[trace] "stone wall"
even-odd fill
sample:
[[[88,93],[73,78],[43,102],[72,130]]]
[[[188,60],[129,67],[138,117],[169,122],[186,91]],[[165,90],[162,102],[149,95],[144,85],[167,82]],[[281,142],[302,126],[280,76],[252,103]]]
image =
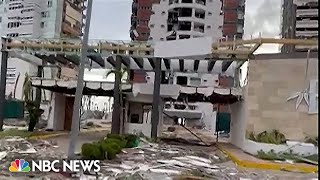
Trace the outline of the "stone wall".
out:
[[[250,61],[249,68],[249,82],[248,97],[246,97],[248,101],[247,131],[252,131],[256,133],[259,133],[265,130],[269,130],[276,129],[285,134],[288,139],[293,140],[303,140],[307,135],[318,136],[318,118],[317,114],[308,114],[308,107],[304,101],[301,103],[300,107],[296,110],[295,106],[297,98],[287,102],[287,98],[296,92],[309,88],[309,79],[318,79],[318,59],[310,59],[308,74],[308,80],[306,83],[304,79],[306,68],[306,59],[289,59],[273,60],[262,60]]]

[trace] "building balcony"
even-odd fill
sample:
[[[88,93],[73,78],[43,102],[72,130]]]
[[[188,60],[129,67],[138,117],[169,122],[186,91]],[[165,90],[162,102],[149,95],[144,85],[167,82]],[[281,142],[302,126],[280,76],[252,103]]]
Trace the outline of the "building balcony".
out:
[[[296,35],[297,37],[302,36],[309,37],[318,36],[318,31],[296,31]]]
[[[201,119],[203,115],[203,112],[200,110],[196,109],[197,107],[196,103],[194,103],[186,105],[183,103],[178,103],[178,102],[170,104],[168,101],[167,103],[165,103],[164,113],[169,116],[172,117],[184,118],[189,119]]]
[[[178,17],[178,21],[194,22],[200,23],[201,24],[205,24],[205,19],[196,17],[192,16],[194,17]]]
[[[81,35],[81,27],[79,27],[73,26],[72,28],[72,24],[70,22],[66,21],[62,23],[62,30],[63,34],[71,35],[72,37],[76,37]]]
[[[175,3],[169,4],[169,12],[171,9],[171,11],[175,9],[176,8],[193,8],[205,10],[207,9],[204,2],[201,0],[197,0],[192,3],[186,3],[180,2],[182,3],[177,2]]]
[[[318,9],[298,9],[296,12],[296,17],[314,17],[318,16]]]
[[[300,21],[296,21],[296,28],[318,28],[318,20],[302,20]]]

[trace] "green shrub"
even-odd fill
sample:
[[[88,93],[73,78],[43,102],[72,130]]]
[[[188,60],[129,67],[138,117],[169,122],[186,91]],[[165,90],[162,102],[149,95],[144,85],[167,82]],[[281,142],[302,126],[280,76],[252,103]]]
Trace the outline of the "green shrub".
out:
[[[253,133],[249,134],[249,139],[258,142],[273,144],[282,144],[286,143],[286,139],[284,135],[277,130],[274,130],[270,132],[264,131],[260,133],[256,136]]]
[[[137,147],[139,142],[139,137],[135,135],[131,134],[127,134],[126,136],[125,134],[125,138],[127,141],[126,148],[130,148]]]
[[[107,138],[111,139],[112,137],[112,139],[125,140],[125,137],[123,135],[115,134],[109,134],[108,133]]]
[[[107,154],[107,158],[110,160],[114,159],[116,158],[116,154],[120,153],[121,152],[121,148],[117,143],[109,141],[110,142],[104,142],[106,141],[102,142],[101,143],[101,148],[104,153]]]
[[[81,150],[81,155],[82,155],[84,159],[93,160],[103,160],[104,158],[104,154],[101,150],[100,145],[96,143],[86,143],[82,145]]]
[[[109,143],[113,143],[118,144],[121,149],[125,148],[127,143],[127,140],[123,139],[122,140],[113,138],[108,138],[104,140],[104,142]]]

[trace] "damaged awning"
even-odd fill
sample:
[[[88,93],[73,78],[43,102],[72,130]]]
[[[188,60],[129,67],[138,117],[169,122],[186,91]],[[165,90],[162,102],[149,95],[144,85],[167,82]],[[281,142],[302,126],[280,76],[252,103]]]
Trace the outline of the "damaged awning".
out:
[[[67,94],[75,94],[76,89],[77,85],[77,81],[76,79],[72,80],[62,80],[37,78],[32,78],[31,80],[32,86],[37,87],[55,92]],[[89,81],[85,81],[84,84],[83,94],[86,95],[107,96],[113,96],[114,84],[113,82],[90,81]],[[132,86],[129,84],[123,84],[122,87],[122,91],[126,92],[131,91]]]
[[[179,85],[169,84],[161,84],[160,89],[160,96],[164,98],[169,98],[176,99],[182,94],[190,94],[188,95],[197,94],[203,95],[203,96],[208,98],[214,94],[225,95],[240,96],[244,95],[241,88],[224,88],[208,87],[204,88],[196,87],[187,87]],[[132,92],[135,97],[139,95],[153,95],[153,90],[154,86],[153,84],[141,83],[137,83],[132,85]]]
[[[195,119],[201,119],[203,115],[202,111],[198,110],[187,110],[183,109],[183,110],[171,108],[167,109],[165,109],[163,110],[165,115],[171,118],[174,117],[183,117],[190,120]]]

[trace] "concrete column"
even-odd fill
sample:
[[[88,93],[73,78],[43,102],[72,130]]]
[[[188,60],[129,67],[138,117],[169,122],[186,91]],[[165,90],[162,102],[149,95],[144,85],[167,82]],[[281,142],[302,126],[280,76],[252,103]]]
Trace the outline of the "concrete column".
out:
[[[120,126],[121,108],[122,108],[120,105],[120,92],[121,76],[121,72],[120,74],[121,68],[121,58],[120,56],[116,56],[115,71],[116,72],[115,75],[114,94],[114,99],[112,117],[112,124],[111,133],[114,134],[119,134],[120,132]]]
[[[36,101],[39,105],[40,107],[41,100],[42,98],[41,93],[42,95],[41,90],[41,88],[37,87],[36,90]],[[37,78],[38,77],[40,77],[41,79],[43,72],[43,66],[38,66]]]
[[[1,58],[1,63],[0,86],[0,131],[4,130],[3,129],[4,113],[5,100],[6,84],[6,82],[7,67],[8,59],[8,51],[4,50],[1,50],[2,55]]]
[[[160,93],[161,77],[161,58],[156,58],[155,61],[155,78],[154,82],[153,101],[152,108],[151,131],[151,137],[153,138],[157,138],[158,133],[159,117],[160,119],[159,112],[160,114],[159,108],[161,101]]]
[[[231,105],[231,125],[230,129],[231,141],[232,144],[240,148],[242,148],[244,144],[245,140],[246,130],[246,121],[248,113],[247,106],[247,95],[248,85],[246,85],[243,89],[243,100],[242,100]]]

